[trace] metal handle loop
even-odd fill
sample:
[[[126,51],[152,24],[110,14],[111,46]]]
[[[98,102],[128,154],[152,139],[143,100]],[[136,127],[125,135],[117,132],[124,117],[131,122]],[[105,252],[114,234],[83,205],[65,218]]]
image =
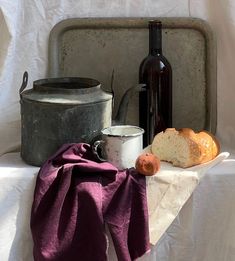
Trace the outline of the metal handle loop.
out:
[[[21,94],[26,87],[28,82],[28,73],[26,70],[23,75],[23,79],[22,84],[20,88],[19,92],[20,96]]]
[[[106,160],[100,156],[98,152],[98,149],[101,145],[101,151],[102,149],[102,144],[103,144],[106,142],[102,140],[98,140],[96,141],[92,144],[92,151],[96,158],[102,162],[105,162]]]

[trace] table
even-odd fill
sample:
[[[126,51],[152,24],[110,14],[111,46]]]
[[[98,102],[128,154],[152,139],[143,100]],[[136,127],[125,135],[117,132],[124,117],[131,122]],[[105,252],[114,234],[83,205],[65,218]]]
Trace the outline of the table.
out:
[[[231,155],[230,158],[225,160],[208,171],[190,198],[183,207],[179,214],[155,246],[153,246],[151,252],[145,255],[138,260],[143,261],[230,261],[235,261],[235,210],[234,206],[235,192],[235,155]],[[38,168],[26,165],[21,159],[18,153],[10,153],[0,157],[0,258],[1,261],[32,261],[32,240],[29,225],[30,212],[31,208],[33,192]],[[109,260],[113,261],[117,260],[114,249],[111,243],[109,250]]]
[[[235,210],[234,206],[235,192],[235,160],[233,155],[233,159],[228,159],[211,169],[210,169],[196,189],[191,197],[184,206],[175,220],[158,243],[154,248],[153,256],[155,252],[156,259],[150,260],[165,261],[235,261]]]

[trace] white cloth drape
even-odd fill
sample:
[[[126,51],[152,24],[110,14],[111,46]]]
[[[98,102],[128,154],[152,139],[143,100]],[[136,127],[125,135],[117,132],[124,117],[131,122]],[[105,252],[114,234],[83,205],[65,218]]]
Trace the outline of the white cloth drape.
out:
[[[191,196],[172,223],[161,237],[157,244],[152,247],[151,252],[138,259],[138,261],[235,261],[235,208],[233,208],[235,195],[235,155],[231,155],[231,158],[225,160],[207,171],[207,172]],[[19,153],[9,153],[0,157],[0,261],[33,261],[32,252],[33,245],[30,228],[30,214],[33,198],[33,194],[38,168],[24,164],[20,157]],[[183,202],[191,193],[193,184],[190,180],[193,176],[189,174],[186,179],[181,175],[176,178],[177,175],[173,175],[164,171],[166,173],[160,172],[155,176],[148,178],[148,184],[147,188],[148,198],[148,206],[150,211],[154,209],[161,214],[159,219],[156,215],[155,225],[152,223],[156,233],[160,235],[167,222],[170,221],[172,214],[178,212],[178,208]],[[108,261],[118,261],[110,235],[109,238]],[[183,190],[178,187],[182,184],[188,184]],[[156,200],[149,201],[151,194]],[[156,186],[156,191],[152,190]],[[189,188],[188,193],[185,188]],[[171,181],[170,187],[168,181]],[[166,196],[168,205],[165,200]],[[176,182],[172,182],[173,178]],[[159,207],[156,207],[156,202]]]
[[[235,59],[235,20],[234,16],[235,10],[235,2],[231,0],[149,0],[142,1],[138,0],[63,0],[59,1],[55,0],[46,1],[28,0],[0,0],[0,112],[0,155],[6,152],[15,150],[20,144],[20,129],[19,96],[18,92],[21,84],[23,71],[28,70],[30,78],[28,86],[32,86],[32,81],[46,76],[47,68],[47,52],[49,32],[55,24],[64,19],[74,17],[159,17],[163,16],[168,17],[177,17],[181,16],[186,17],[197,17],[207,20],[217,35],[218,55],[218,96],[217,100],[218,104],[217,135],[226,150],[234,151],[235,145],[235,105],[234,101],[235,75],[234,71]]]

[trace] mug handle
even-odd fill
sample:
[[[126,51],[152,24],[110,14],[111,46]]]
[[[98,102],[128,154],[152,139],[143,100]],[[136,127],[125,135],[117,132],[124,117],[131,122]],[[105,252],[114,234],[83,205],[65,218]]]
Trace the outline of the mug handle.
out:
[[[105,141],[101,140],[98,140],[96,141],[92,144],[92,151],[95,157],[102,162],[103,162],[107,161],[99,155],[98,150],[99,146],[102,146],[103,143],[104,145]],[[102,151],[102,147],[101,148]]]

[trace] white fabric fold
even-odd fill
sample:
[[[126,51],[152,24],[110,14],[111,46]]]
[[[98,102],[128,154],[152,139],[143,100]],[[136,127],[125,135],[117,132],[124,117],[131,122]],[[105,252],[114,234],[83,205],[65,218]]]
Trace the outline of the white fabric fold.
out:
[[[176,217],[181,209],[189,198],[200,181],[208,170],[229,156],[229,152],[223,152],[218,155],[215,159],[209,162],[185,169],[174,167],[169,163],[161,162],[161,167],[160,171],[153,176],[147,178],[146,182],[147,184],[147,196],[149,216],[150,243],[155,245],[173,221]]]

